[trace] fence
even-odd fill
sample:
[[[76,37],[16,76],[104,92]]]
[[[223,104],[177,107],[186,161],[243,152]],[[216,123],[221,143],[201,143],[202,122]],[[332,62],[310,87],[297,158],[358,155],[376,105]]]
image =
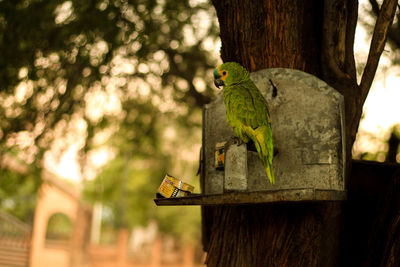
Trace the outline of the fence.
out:
[[[31,235],[31,227],[28,225],[9,215],[0,211],[0,266],[5,267],[24,267],[29,266],[29,258]]]

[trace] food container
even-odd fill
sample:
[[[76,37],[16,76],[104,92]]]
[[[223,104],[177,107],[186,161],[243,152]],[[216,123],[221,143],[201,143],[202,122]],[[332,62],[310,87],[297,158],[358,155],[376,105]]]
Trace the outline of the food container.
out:
[[[170,175],[166,174],[158,190],[158,193],[163,197],[167,198],[178,197],[182,197],[187,196],[193,192],[194,188],[194,187]]]

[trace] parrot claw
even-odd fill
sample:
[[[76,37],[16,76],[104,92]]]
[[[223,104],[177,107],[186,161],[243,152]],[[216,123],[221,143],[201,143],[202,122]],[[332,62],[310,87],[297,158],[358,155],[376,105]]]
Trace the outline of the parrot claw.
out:
[[[243,144],[244,143],[241,139],[236,136],[232,136],[231,138],[234,144],[237,144],[239,146]]]
[[[244,143],[243,142],[243,141],[238,138],[239,137],[233,136],[225,143],[224,149],[225,147],[225,151],[227,151],[229,147],[235,144],[235,145],[239,146]]]
[[[243,145],[245,143],[242,141],[243,140],[237,137],[235,139],[236,142],[235,143],[239,146]]]
[[[226,142],[225,147],[227,148],[232,145],[234,144],[238,146],[243,145],[241,144],[245,144],[244,143],[240,138],[236,136],[233,136]]]

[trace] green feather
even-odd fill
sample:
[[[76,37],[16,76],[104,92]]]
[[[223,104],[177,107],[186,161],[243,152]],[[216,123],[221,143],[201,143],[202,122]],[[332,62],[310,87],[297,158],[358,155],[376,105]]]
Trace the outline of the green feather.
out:
[[[228,122],[235,132],[239,139],[246,143],[251,139],[254,143],[259,156],[265,168],[269,180],[271,184],[275,183],[272,164],[273,154],[273,142],[270,115],[266,101],[252,80],[250,79],[249,72],[236,62],[228,62],[217,67],[216,72],[222,73],[226,71],[226,77],[224,77],[224,85],[223,93],[227,119]]]

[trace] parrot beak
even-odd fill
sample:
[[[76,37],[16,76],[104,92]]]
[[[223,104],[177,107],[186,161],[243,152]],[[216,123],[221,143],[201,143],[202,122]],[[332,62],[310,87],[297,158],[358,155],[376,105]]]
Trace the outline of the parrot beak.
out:
[[[220,86],[224,86],[225,85],[223,80],[222,80],[218,78],[219,79],[214,79],[214,83],[217,88],[220,88]]]
[[[223,80],[221,79],[221,75],[219,74],[217,69],[215,69],[213,73],[214,79],[214,83],[217,88],[220,88],[220,86],[224,86],[225,85]]]

